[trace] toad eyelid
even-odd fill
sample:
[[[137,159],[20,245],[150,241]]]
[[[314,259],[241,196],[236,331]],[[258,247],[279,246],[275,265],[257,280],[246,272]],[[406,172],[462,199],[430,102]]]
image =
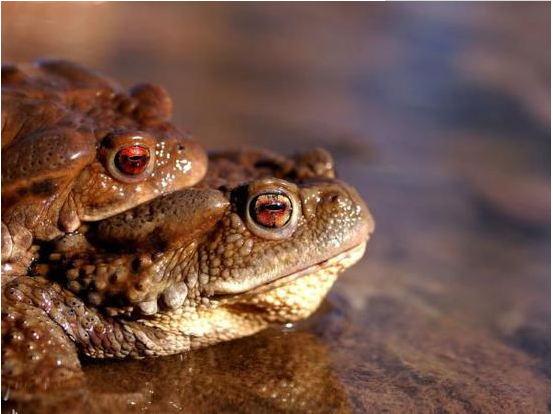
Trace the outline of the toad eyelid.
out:
[[[105,166],[113,178],[126,183],[134,183],[142,181],[146,179],[153,173],[155,162],[155,151],[152,151],[149,145],[137,141],[133,142],[132,141],[125,144],[120,145],[112,149],[105,150]],[[143,155],[146,159],[143,169],[135,174],[130,173],[116,164],[121,161],[119,157],[121,152],[130,151],[140,148],[145,151]]]
[[[267,239],[278,240],[289,237],[295,230],[300,212],[301,208],[301,204],[297,196],[292,192],[280,187],[276,188],[269,186],[262,188],[261,184],[257,189],[258,190],[251,193],[247,203],[246,220],[248,227],[256,236]],[[259,212],[260,216],[256,216]]]

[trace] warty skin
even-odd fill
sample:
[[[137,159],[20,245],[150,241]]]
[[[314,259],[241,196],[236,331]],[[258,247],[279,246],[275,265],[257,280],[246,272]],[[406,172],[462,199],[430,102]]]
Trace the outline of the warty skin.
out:
[[[216,190],[208,187],[220,178],[220,162],[214,161],[213,168],[204,185],[168,195],[89,228],[78,245],[59,241],[50,254],[56,261],[36,268],[43,275],[19,277],[3,288],[3,383],[17,387],[19,383],[40,388],[48,377],[48,383],[66,386],[82,381],[78,352],[96,358],[141,357],[172,354],[255,333],[271,324],[291,322],[309,316],[319,305],[340,272],[354,263],[361,257],[374,224],[365,204],[353,189],[339,180],[305,172],[301,180],[267,177],[265,172],[245,183],[239,179]],[[293,233],[277,240],[259,236],[255,224],[248,223],[247,200],[266,189],[272,191],[279,189],[295,199],[298,215]],[[173,228],[184,227],[189,207],[203,205],[204,217],[193,224],[194,231],[185,234]],[[137,243],[109,244],[109,237],[121,237],[130,231]],[[230,154],[225,160],[225,168],[231,163],[245,172],[244,161]],[[154,238],[138,234],[133,222],[139,222],[147,235],[166,231],[165,237]],[[272,175],[293,176],[297,173],[272,166]],[[161,214],[174,225],[161,221],[159,226],[147,226]],[[96,270],[110,260],[114,266],[109,273]],[[96,243],[111,249],[99,248]]]

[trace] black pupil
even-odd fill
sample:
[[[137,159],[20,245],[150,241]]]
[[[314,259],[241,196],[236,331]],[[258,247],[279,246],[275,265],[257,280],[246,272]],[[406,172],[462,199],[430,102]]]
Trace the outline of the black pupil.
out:
[[[138,155],[134,155],[127,158],[125,160],[130,163],[134,166],[140,166],[144,161],[145,156]]]
[[[260,208],[263,210],[274,211],[283,211],[286,207],[285,203],[279,202],[272,202],[274,203],[264,205]]]
[[[117,155],[115,161],[117,168],[127,174],[135,175],[141,173],[146,165],[149,159],[149,154],[139,153],[132,153],[137,150],[133,148],[134,149],[129,149],[120,151]]]
[[[124,155],[119,155],[118,160],[118,161],[121,165],[126,166],[132,168],[136,168],[142,166],[145,162],[146,156],[142,155],[134,155],[130,156],[126,155],[122,154]]]

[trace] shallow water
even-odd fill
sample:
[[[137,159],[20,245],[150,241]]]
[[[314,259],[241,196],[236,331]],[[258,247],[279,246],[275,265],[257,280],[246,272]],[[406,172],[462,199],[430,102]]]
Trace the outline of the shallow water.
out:
[[[160,82],[174,94],[176,122],[197,133],[207,148],[226,148],[244,145],[267,147],[285,153],[321,145],[333,152],[341,178],[357,187],[375,216],[377,228],[363,261],[341,276],[329,297],[314,317],[290,328],[276,327],[254,336],[178,356],[140,361],[84,362],[89,387],[67,394],[51,392],[26,403],[3,404],[3,411],[48,412],[550,412],[550,4],[497,3],[320,5],[231,4],[74,4],[19,3],[2,5],[3,60],[25,61],[38,56],[63,56],[91,65],[129,84],[145,80]]]

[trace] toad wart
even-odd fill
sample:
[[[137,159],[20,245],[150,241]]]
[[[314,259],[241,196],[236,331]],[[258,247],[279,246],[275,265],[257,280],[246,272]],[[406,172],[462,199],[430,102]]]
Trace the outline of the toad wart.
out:
[[[82,222],[101,220],[164,194],[196,183],[204,176],[207,166],[207,156],[198,144],[171,124],[172,100],[162,88],[149,84],[136,85],[128,94],[115,82],[68,61],[41,61],[29,66],[2,65],[2,283],[8,282],[10,274],[18,275],[27,267],[36,248],[32,245],[38,241],[48,241],[76,230]]]
[[[21,274],[11,273],[2,290],[2,376],[4,388],[37,390],[53,386],[68,387],[80,384],[84,378],[78,357],[79,353],[94,358],[136,358],[172,354],[255,333],[271,324],[291,322],[308,316],[316,309],[341,271],[355,263],[362,255],[373,226],[372,218],[356,191],[336,178],[331,156],[323,150],[314,150],[288,158],[263,151],[250,150],[211,155],[207,172],[202,181],[187,189],[205,170],[201,150],[187,142],[187,148],[197,148],[195,161],[200,169],[170,188],[128,201],[122,206],[111,197],[105,198],[107,208],[101,208],[102,198],[96,199],[94,185],[80,187],[88,196],[68,198],[96,200],[94,211],[104,213],[90,214],[86,203],[54,203],[74,191],[72,182],[83,174],[94,183],[89,173],[81,172],[68,177],[48,172],[50,178],[62,180],[69,189],[61,197],[59,191],[42,195],[34,193],[24,174],[7,181],[13,194],[11,211],[30,211],[47,202],[65,206],[57,216],[42,214],[34,228],[19,220],[19,228],[28,228],[33,242],[40,241],[40,249],[34,249],[34,261],[23,264]],[[98,156],[77,171],[91,170],[106,175],[110,168],[120,168],[116,175],[142,167],[140,162],[128,164],[123,160],[143,154],[133,148],[121,156]],[[124,188],[132,194],[132,185],[139,186],[156,175],[153,170]],[[77,217],[78,226],[59,226],[59,217]],[[126,166],[106,167],[106,161],[115,159]],[[179,144],[175,143],[166,159],[173,160]],[[46,235],[34,229],[38,227],[56,229]],[[94,148],[104,145],[94,137]],[[154,130],[148,133],[159,140]]]

